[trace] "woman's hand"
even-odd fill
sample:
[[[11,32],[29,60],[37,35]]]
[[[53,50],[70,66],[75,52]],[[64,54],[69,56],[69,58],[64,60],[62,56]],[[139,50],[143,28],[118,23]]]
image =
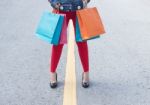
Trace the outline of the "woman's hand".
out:
[[[83,4],[83,8],[86,8],[88,3],[88,0],[82,0]]]
[[[60,6],[61,6],[60,3],[58,3],[55,5],[55,9],[59,10]]]
[[[91,1],[89,0],[81,0],[84,2],[89,3]]]
[[[60,6],[60,4],[58,0],[48,0],[48,1],[54,9],[59,10]]]

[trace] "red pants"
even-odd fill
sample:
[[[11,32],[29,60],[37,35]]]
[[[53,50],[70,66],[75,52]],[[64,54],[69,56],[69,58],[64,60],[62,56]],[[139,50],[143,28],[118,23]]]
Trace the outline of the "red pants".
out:
[[[76,42],[77,46],[78,46],[78,50],[81,61],[83,68],[84,72],[88,72],[89,70],[89,65],[88,50],[88,46],[86,41],[84,42]],[[51,61],[51,65],[50,72],[55,72],[60,58],[62,51],[63,45],[65,44],[60,44],[58,45],[52,45],[52,50]],[[61,13],[66,14],[67,24],[68,26],[69,19],[72,19],[74,27],[75,29],[76,17],[76,12],[67,12],[59,11],[59,13]]]

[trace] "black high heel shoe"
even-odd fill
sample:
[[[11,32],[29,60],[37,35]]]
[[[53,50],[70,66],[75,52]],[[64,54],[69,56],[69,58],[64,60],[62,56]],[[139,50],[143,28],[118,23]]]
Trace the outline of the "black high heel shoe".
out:
[[[57,72],[56,74],[56,82],[50,82],[50,87],[52,88],[56,88],[57,86]]]
[[[87,88],[89,87],[89,81],[85,81],[87,82],[83,81],[83,77],[84,73],[82,73],[82,87]]]

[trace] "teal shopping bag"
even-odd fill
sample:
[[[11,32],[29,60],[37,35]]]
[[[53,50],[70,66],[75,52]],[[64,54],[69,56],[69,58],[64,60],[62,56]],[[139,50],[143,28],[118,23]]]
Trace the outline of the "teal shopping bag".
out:
[[[45,11],[43,14],[37,27],[36,34],[38,37],[50,43],[55,45],[59,44],[59,40],[62,27],[64,18],[64,16],[62,15],[57,14],[49,12],[50,11]]]
[[[94,37],[84,40],[83,41],[82,36],[80,32],[80,26],[79,28],[78,18],[76,16],[76,31],[75,29],[76,33],[76,37],[75,38],[77,42],[80,42],[93,39],[100,38],[100,36],[98,35]]]
[[[82,38],[80,32],[78,20],[77,16],[76,18],[76,29],[75,27],[76,31],[75,29],[76,33],[76,37],[75,38],[77,42],[82,42]]]

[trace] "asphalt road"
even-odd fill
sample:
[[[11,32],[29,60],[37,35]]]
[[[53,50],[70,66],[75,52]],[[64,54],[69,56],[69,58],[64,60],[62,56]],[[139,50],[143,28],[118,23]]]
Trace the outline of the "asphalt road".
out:
[[[88,7],[96,6],[98,8],[104,23],[107,33],[99,39],[89,41],[90,74],[91,86],[87,89],[83,89],[81,86],[81,82],[82,66],[78,54],[77,47],[75,46],[76,65],[77,83],[77,104],[80,105],[150,105],[150,34],[150,1],[146,0],[117,0],[113,1],[101,0],[96,1],[92,0]],[[49,84],[49,67],[51,50],[51,46],[45,42],[42,41],[37,38],[34,33],[40,17],[44,10],[52,10],[52,9],[46,0],[27,0],[2,0],[0,3],[0,105],[62,105],[63,101],[64,78],[67,54],[67,46],[64,46],[63,52],[59,63],[57,72],[58,72],[59,87],[56,89],[50,89]]]

